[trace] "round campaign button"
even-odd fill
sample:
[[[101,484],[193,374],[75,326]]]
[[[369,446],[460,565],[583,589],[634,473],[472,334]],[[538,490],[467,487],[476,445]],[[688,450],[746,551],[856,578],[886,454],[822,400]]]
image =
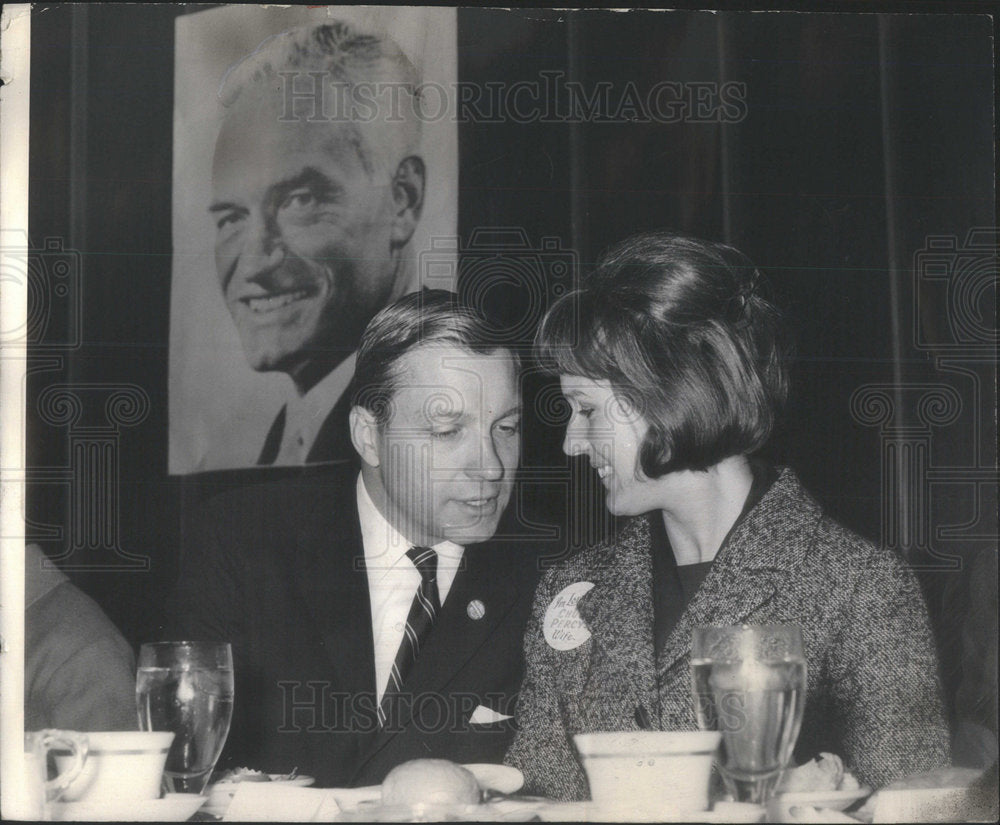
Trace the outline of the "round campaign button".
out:
[[[478,620],[483,618],[485,614],[485,605],[480,599],[474,599],[467,604],[467,614],[471,620]]]
[[[547,608],[543,622],[543,632],[547,643],[556,650],[564,651],[573,649],[581,645],[589,639],[591,634],[584,620],[580,615],[576,606],[580,598],[594,587],[594,582],[580,581],[567,586],[558,593]]]

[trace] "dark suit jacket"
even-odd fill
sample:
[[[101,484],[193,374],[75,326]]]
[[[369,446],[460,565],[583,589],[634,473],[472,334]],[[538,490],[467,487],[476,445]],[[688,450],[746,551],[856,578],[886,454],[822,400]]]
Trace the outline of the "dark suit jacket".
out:
[[[352,397],[351,388],[348,387],[325,418],[306,457],[306,464],[347,460],[354,460],[355,454],[351,441],[348,421]],[[269,429],[257,463],[259,465],[270,465],[274,463],[279,453],[287,415],[287,407],[283,406]]]
[[[519,544],[497,541],[469,546],[435,627],[403,689],[415,699],[402,705],[397,722],[380,731],[375,724],[375,681],[370,603],[356,503],[356,469],[350,465],[333,465],[329,471],[231,490],[211,500],[195,520],[191,535],[185,536],[181,581],[171,604],[175,617],[168,632],[176,638],[231,641],[234,653],[236,688],[233,725],[219,768],[244,766],[274,772],[300,771],[327,786],[374,785],[399,762],[418,757],[448,758],[458,762],[500,762],[513,734],[511,721],[479,726],[468,721],[477,704],[510,716],[523,671],[522,640],[537,577],[535,560]],[[485,615],[472,619],[468,605],[475,599],[483,603]]]

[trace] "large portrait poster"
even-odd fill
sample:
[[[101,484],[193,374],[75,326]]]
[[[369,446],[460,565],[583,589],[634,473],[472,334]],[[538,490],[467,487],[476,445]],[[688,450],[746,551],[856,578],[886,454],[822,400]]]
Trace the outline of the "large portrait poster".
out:
[[[169,354],[169,472],[175,474],[267,464],[291,465],[341,459],[346,453],[346,393],[358,338],[370,315],[397,296],[428,286],[452,288],[455,258],[446,239],[455,238],[457,205],[457,127],[446,113],[447,89],[454,88],[456,72],[455,10],[441,8],[232,6],[181,16],[176,22],[173,182],[173,253]]]

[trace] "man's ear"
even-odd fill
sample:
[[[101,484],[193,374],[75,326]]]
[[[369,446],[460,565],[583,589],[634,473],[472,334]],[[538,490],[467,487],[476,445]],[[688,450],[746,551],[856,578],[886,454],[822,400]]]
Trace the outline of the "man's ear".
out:
[[[379,467],[380,459],[378,439],[378,425],[374,416],[370,411],[360,406],[353,406],[349,414],[349,424],[352,443],[357,453],[366,464],[372,467]]]
[[[393,245],[404,246],[412,236],[420,217],[424,200],[425,182],[426,175],[424,162],[420,156],[412,155],[403,159],[398,166],[392,182],[392,187],[395,210],[391,238]]]

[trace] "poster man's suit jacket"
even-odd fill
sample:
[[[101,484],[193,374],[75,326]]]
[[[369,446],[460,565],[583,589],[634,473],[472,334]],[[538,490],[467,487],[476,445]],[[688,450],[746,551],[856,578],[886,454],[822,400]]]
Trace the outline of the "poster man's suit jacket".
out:
[[[350,440],[348,419],[351,406],[352,395],[349,387],[342,394],[325,417],[307,454],[305,463],[309,464],[327,462],[353,460],[355,453]],[[268,430],[257,464],[262,465],[273,465],[279,454],[287,416],[287,407],[283,406]]]

